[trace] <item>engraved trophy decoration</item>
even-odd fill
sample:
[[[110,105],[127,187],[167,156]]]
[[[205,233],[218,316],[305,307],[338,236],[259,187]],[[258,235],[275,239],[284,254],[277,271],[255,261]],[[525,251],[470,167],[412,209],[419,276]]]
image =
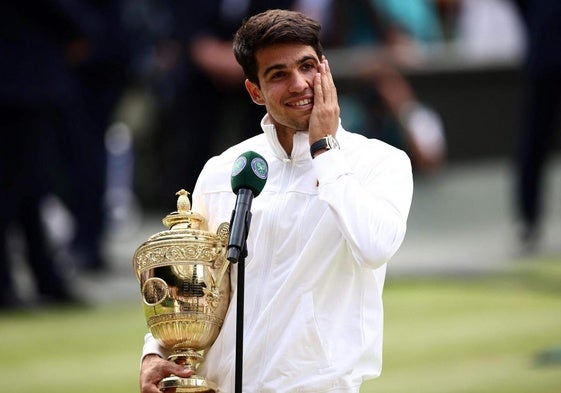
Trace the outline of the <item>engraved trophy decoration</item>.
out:
[[[169,229],[153,235],[136,250],[133,259],[136,276],[139,281],[147,325],[154,338],[164,347],[170,349],[172,353],[167,359],[183,365],[194,372],[190,378],[181,378],[173,375],[161,381],[159,389],[176,388],[176,393],[191,392],[217,392],[216,383],[196,374],[196,367],[204,358],[204,353],[214,342],[221,328],[228,307],[230,291],[229,263],[226,257],[226,250],[229,234],[229,223],[221,223],[215,234],[207,230],[205,217],[191,210],[187,191],[179,190],[177,203],[177,211],[167,215],[162,221]]]

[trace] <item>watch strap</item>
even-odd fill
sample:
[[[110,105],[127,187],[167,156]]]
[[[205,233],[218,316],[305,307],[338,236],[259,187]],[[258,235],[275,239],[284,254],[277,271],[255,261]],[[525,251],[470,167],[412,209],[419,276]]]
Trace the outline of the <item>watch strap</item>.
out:
[[[315,154],[316,153],[320,150],[324,150],[338,149],[339,147],[338,143],[334,137],[330,135],[326,136],[313,143],[310,147],[310,153],[313,159]]]

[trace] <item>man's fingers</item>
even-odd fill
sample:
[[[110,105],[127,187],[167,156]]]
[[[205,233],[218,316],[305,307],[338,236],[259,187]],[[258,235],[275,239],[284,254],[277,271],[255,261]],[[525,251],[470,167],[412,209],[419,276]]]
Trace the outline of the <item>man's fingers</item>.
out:
[[[314,77],[314,103],[320,103],[320,104],[324,102],[324,95],[323,90],[322,77],[321,73],[318,72]]]
[[[188,377],[192,375],[192,371],[187,370],[182,366],[164,359],[156,355],[147,355],[142,362],[140,377],[140,381],[141,393],[159,393],[158,385],[161,380],[173,374],[180,377]]]
[[[325,59],[324,63],[326,80],[326,86],[330,87],[329,88],[329,99],[336,101],[337,99],[337,94],[335,84],[333,78],[333,76],[330,69],[329,63],[327,59]]]

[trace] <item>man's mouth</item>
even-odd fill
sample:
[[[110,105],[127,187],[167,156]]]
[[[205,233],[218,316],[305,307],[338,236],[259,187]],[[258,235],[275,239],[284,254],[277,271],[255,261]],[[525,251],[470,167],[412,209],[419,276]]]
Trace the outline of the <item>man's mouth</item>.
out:
[[[287,105],[294,107],[300,107],[309,105],[313,103],[313,99],[311,98],[305,98],[292,103],[290,103]]]

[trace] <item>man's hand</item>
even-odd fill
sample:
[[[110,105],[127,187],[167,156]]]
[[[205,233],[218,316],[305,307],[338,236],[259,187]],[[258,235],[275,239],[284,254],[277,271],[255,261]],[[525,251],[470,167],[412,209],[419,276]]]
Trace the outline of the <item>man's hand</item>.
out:
[[[335,136],[339,123],[340,108],[339,108],[336,88],[330,70],[328,62],[324,57],[318,67],[318,73],[314,79],[314,106],[311,114],[309,126],[309,137],[310,145],[314,142],[328,135],[329,134]]]
[[[144,357],[142,361],[140,375],[140,389],[141,393],[161,393],[158,387],[159,382],[172,374],[181,377],[188,377],[192,375],[192,371],[187,370],[182,366],[167,360],[163,359],[160,356],[152,354]],[[168,391],[166,389],[166,393],[174,393],[170,391]]]

